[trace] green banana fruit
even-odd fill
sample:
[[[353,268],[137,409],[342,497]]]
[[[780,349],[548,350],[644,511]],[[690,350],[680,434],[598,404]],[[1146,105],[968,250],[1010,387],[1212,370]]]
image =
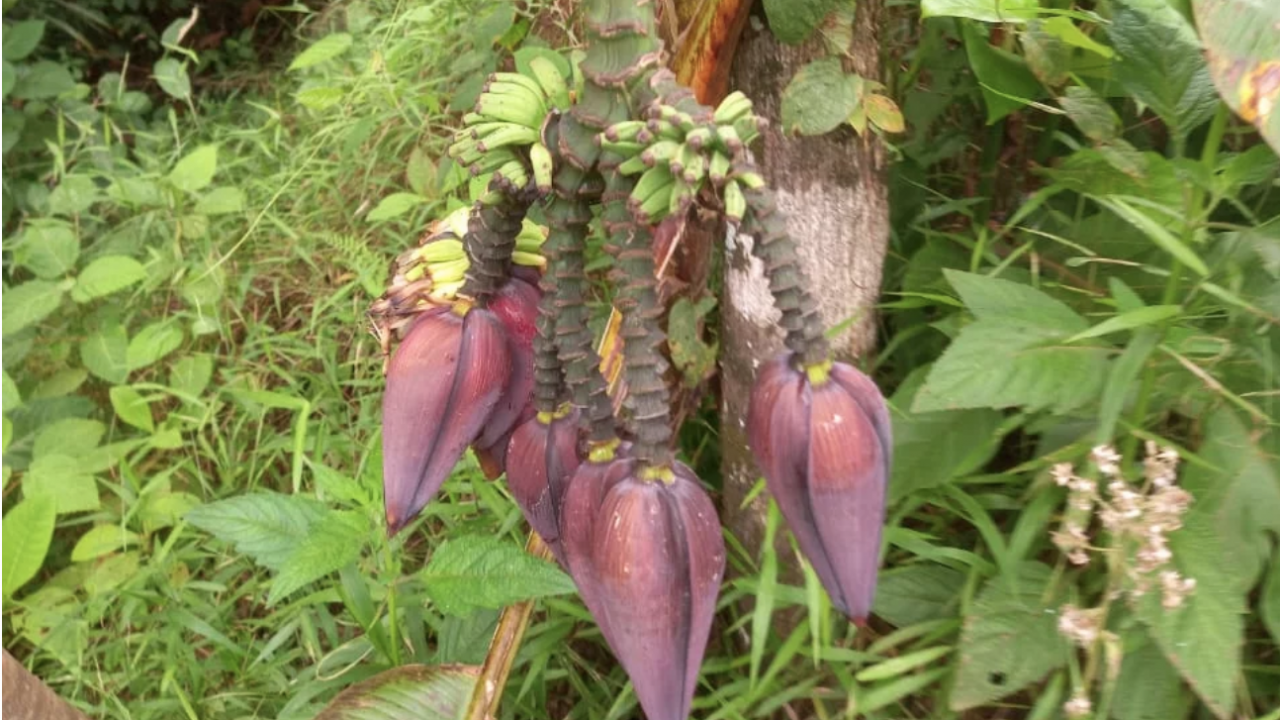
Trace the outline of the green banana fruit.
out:
[[[514,123],[536,130],[540,128],[546,113],[544,109],[539,104],[526,101],[507,95],[498,95],[487,93],[481,95],[477,102],[476,110],[490,122],[494,121]]]
[[[568,86],[564,77],[556,65],[545,57],[535,57],[530,60],[529,65],[544,95],[552,107],[563,111],[569,109],[571,102],[571,98]]]
[[[534,176],[534,180],[539,192],[544,194],[551,191],[553,182],[554,161],[549,149],[540,142],[535,142],[530,147],[529,154]]]
[[[658,164],[665,164],[671,161],[675,156],[677,152],[683,145],[673,140],[661,140],[651,145],[642,152],[640,156],[646,164],[652,167]]]
[[[643,158],[637,155],[630,158],[618,165],[617,170],[624,175],[631,175],[640,173],[645,171],[649,166],[644,162]]]
[[[737,181],[731,180],[725,185],[723,195],[725,217],[730,222],[735,225],[741,222],[746,212],[746,199],[741,187]]]
[[[714,122],[718,125],[731,124],[741,117],[751,112],[753,106],[751,101],[742,91],[736,91],[727,95],[714,112],[713,116]]]
[[[478,140],[477,147],[482,152],[488,152],[498,148],[515,145],[520,146],[529,145],[539,142],[540,137],[537,130],[512,124],[508,124],[505,128],[498,129]]]
[[[488,75],[488,82],[491,83],[501,82],[521,86],[541,99],[549,97],[542,86],[533,78],[517,72],[495,72]]]
[[[730,157],[723,153],[717,150],[712,152],[708,170],[708,176],[712,183],[718,186],[723,184],[727,178],[731,170],[732,161]]]

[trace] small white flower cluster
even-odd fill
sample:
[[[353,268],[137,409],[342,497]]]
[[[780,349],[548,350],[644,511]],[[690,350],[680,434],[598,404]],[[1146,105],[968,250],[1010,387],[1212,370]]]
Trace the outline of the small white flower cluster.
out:
[[[1087,648],[1093,645],[1103,632],[1104,608],[1082,609],[1070,604],[1061,607],[1058,625],[1058,632],[1072,642],[1082,647]]]
[[[1092,711],[1092,705],[1088,696],[1083,692],[1076,692],[1063,706],[1063,710],[1068,718],[1082,718],[1088,716]]]
[[[1120,454],[1110,445],[1099,445],[1091,450],[1091,460],[1105,484],[1105,494],[1099,492],[1096,481],[1077,476],[1069,463],[1056,464],[1050,472],[1056,483],[1070,491],[1061,525],[1052,535],[1055,544],[1074,565],[1088,565],[1092,548],[1089,531],[1094,515],[1113,540],[1111,546],[1125,553],[1124,565],[1131,581],[1129,592],[1136,599],[1150,590],[1158,577],[1164,607],[1178,608],[1195,586],[1195,579],[1184,578],[1175,570],[1168,568],[1173,556],[1168,544],[1168,534],[1182,527],[1182,518],[1193,500],[1191,494],[1175,484],[1179,458],[1176,450],[1148,441],[1143,465],[1144,485],[1131,484],[1123,477]]]

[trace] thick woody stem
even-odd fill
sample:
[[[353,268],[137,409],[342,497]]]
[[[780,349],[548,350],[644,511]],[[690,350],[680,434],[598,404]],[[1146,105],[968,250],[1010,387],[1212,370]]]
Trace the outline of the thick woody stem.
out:
[[[500,182],[496,179],[490,182],[488,193],[477,202],[470,213],[467,232],[462,243],[470,264],[460,292],[463,296],[471,298],[480,306],[487,304],[488,300],[509,278],[512,255],[523,220],[533,199],[531,195],[523,192],[509,193],[500,188]]]
[[[830,355],[816,301],[808,290],[809,281],[799,262],[795,243],[787,231],[785,216],[777,207],[773,192],[765,186],[754,189],[744,188],[747,210],[740,231],[753,237],[753,252],[762,262],[776,306],[782,313],[781,326],[786,333],[784,342],[788,349],[797,354],[804,365],[811,366],[825,362]],[[755,174],[755,168],[742,162],[737,169]]]

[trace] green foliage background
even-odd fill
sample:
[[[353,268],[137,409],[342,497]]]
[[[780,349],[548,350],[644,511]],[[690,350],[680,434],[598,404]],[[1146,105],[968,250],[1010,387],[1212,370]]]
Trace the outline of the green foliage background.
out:
[[[574,40],[574,25],[555,2],[515,6],[498,0],[356,0],[318,10],[290,4],[211,49],[192,49],[209,31],[184,4],[102,0],[71,14],[61,2],[6,2],[4,34],[4,644],[35,672],[96,718],[310,718],[339,690],[402,663],[479,663],[503,603],[541,598],[503,706],[503,717],[626,718],[638,713],[633,695],[563,573],[520,552],[524,523],[503,486],[486,482],[468,458],[414,526],[392,541],[382,533],[379,435],[381,357],[362,317],[392,257],[475,188],[442,154],[452,122],[474,100],[484,76],[519,51],[544,53],[534,19]],[[774,512],[762,549],[729,542],[732,567],[694,711],[698,717],[990,717],[1056,718],[1075,689],[1087,686],[1101,715],[1117,718],[1278,717],[1280,613],[1280,441],[1275,430],[1280,342],[1280,203],[1277,156],[1217,98],[1186,3],[933,0],[894,5],[884,30],[888,75],[882,85],[846,73],[838,59],[851,4],[837,0],[762,3],[781,39],[792,43],[821,32],[831,51],[790,81],[779,122],[800,132],[868,132],[892,150],[892,245],[884,278],[881,351],[865,363],[891,397],[896,445],[883,578],[872,629],[860,633],[835,617],[810,572],[789,573],[772,540],[787,529]],[[1066,496],[1048,474],[1055,462],[1083,463],[1092,445],[1114,442],[1132,464],[1146,438],[1180,449],[1182,483],[1197,499],[1171,544],[1176,568],[1199,583],[1183,608],[1165,612],[1157,600],[1114,604],[1104,657],[1074,651],[1056,631],[1062,603],[1097,604],[1115,582],[1105,562],[1075,568],[1050,543]],[[297,47],[256,56],[265,21],[296,28]],[[714,413],[686,429],[686,448],[715,446]],[[693,378],[706,373],[701,351],[682,364]]]

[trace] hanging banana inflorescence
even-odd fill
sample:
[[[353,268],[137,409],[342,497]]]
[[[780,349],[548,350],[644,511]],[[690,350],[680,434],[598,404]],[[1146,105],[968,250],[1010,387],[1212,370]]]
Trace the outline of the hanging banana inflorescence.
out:
[[[725,547],[714,505],[693,471],[674,457],[660,305],[654,278],[653,232],[659,221],[685,215],[695,203],[721,212],[730,226],[752,237],[782,319],[788,352],[762,368],[752,395],[748,434],[769,488],[837,608],[858,623],[866,619],[874,593],[890,457],[890,426],[883,398],[872,381],[850,365],[833,361],[786,223],[747,150],[763,123],[742,93],[732,93],[715,109],[704,106],[665,69],[651,4],[622,0],[589,0],[586,13],[587,53],[580,67],[585,82],[579,95],[553,62],[534,57],[527,73],[493,73],[448,151],[475,176],[488,176],[487,192],[462,216],[451,216],[423,244],[398,258],[391,286],[370,312],[389,355],[384,412],[384,478],[388,529],[399,532],[431,498],[469,445],[491,478],[506,472],[512,493],[530,524],[572,576],[605,638],[632,680],[638,700],[651,720],[683,720],[689,713],[724,571]],[[625,398],[615,414],[588,321],[585,240],[595,221],[613,255]],[[548,227],[531,225],[524,216],[537,203]]]

